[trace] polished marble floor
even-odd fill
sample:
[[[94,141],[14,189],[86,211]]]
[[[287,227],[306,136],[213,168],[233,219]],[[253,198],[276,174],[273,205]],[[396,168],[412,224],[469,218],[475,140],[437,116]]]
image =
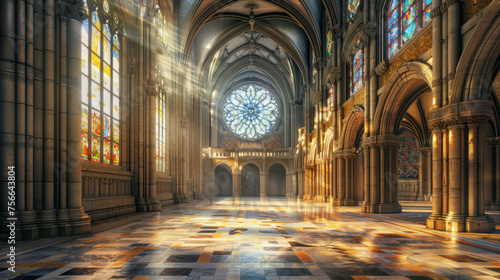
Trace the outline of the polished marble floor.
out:
[[[223,198],[211,203],[207,201],[171,207],[158,214],[148,215],[79,238],[45,240],[46,245],[32,246],[27,242],[17,257],[16,273],[8,272],[4,266],[0,272],[1,279],[235,279],[457,279],[500,279],[500,244],[461,235],[431,231],[418,224],[389,218],[380,215],[362,214],[359,207],[333,207],[325,203],[309,203],[276,199],[262,200],[249,198],[235,201],[230,198]]]

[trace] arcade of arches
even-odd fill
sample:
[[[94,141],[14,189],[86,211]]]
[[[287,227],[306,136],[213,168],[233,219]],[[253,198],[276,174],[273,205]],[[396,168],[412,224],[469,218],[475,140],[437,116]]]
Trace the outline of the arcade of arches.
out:
[[[432,209],[424,223],[431,230],[483,233],[495,232],[495,220],[484,212],[500,210],[500,0],[420,0],[410,1],[388,0],[278,0],[142,0],[2,0],[0,6],[0,143],[2,230],[6,227],[8,201],[16,201],[17,238],[26,240],[91,232],[91,223],[138,212],[155,212],[176,204],[232,198],[247,199],[268,198],[336,207],[353,206],[356,212],[374,215],[406,211],[401,201],[418,202]],[[15,182],[16,197],[9,195],[10,182]],[[15,180],[7,172],[15,166]]]

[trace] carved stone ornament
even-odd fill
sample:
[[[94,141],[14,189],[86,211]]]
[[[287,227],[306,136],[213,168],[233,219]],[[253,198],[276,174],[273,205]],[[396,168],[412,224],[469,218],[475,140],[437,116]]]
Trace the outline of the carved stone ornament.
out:
[[[340,80],[341,78],[341,68],[339,67],[334,67],[331,71],[332,78],[336,80]]]
[[[87,17],[83,8],[83,0],[59,0],[57,3],[57,14],[63,17],[64,17],[77,20],[81,22],[82,21]]]
[[[128,59],[128,73],[131,74],[136,74],[137,72],[137,58],[133,56],[129,56]]]
[[[432,82],[432,87],[434,87],[442,85],[443,81],[442,78],[437,78],[439,79],[434,79]]]
[[[366,44],[377,36],[377,21],[371,21],[365,25],[364,31],[366,40]]]
[[[431,10],[430,18],[432,19],[438,16],[442,15],[441,7],[437,7],[439,8],[435,8]]]
[[[157,84],[156,81],[152,80],[150,80],[145,83],[145,88],[146,94],[148,94],[150,96],[157,96],[158,94]]]
[[[383,60],[380,64],[375,67],[375,70],[376,74],[380,76],[384,74],[388,69],[390,64],[389,64],[387,60]]]

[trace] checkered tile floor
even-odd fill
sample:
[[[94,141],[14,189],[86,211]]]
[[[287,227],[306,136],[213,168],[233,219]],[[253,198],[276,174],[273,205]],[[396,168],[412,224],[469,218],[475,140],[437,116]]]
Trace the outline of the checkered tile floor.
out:
[[[176,206],[151,217],[19,255],[16,274],[2,268],[0,275],[4,279],[244,279],[254,280],[265,279],[500,279],[500,252],[465,244],[450,238],[429,234],[411,226],[403,227],[360,213],[358,207],[333,207],[327,203],[311,203],[273,199],[265,201],[249,198],[235,202],[230,198],[220,198],[213,203],[203,202]]]

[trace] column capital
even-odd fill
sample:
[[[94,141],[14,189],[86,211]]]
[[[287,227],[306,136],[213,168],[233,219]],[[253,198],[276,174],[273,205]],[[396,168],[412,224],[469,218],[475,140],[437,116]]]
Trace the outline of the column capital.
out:
[[[57,8],[57,13],[59,16],[77,20],[81,22],[87,17],[83,8],[83,0],[59,0],[57,3],[56,10]]]
[[[500,137],[493,137],[491,138],[487,138],[487,141],[491,143],[490,144],[494,145],[495,146],[500,146]]]

